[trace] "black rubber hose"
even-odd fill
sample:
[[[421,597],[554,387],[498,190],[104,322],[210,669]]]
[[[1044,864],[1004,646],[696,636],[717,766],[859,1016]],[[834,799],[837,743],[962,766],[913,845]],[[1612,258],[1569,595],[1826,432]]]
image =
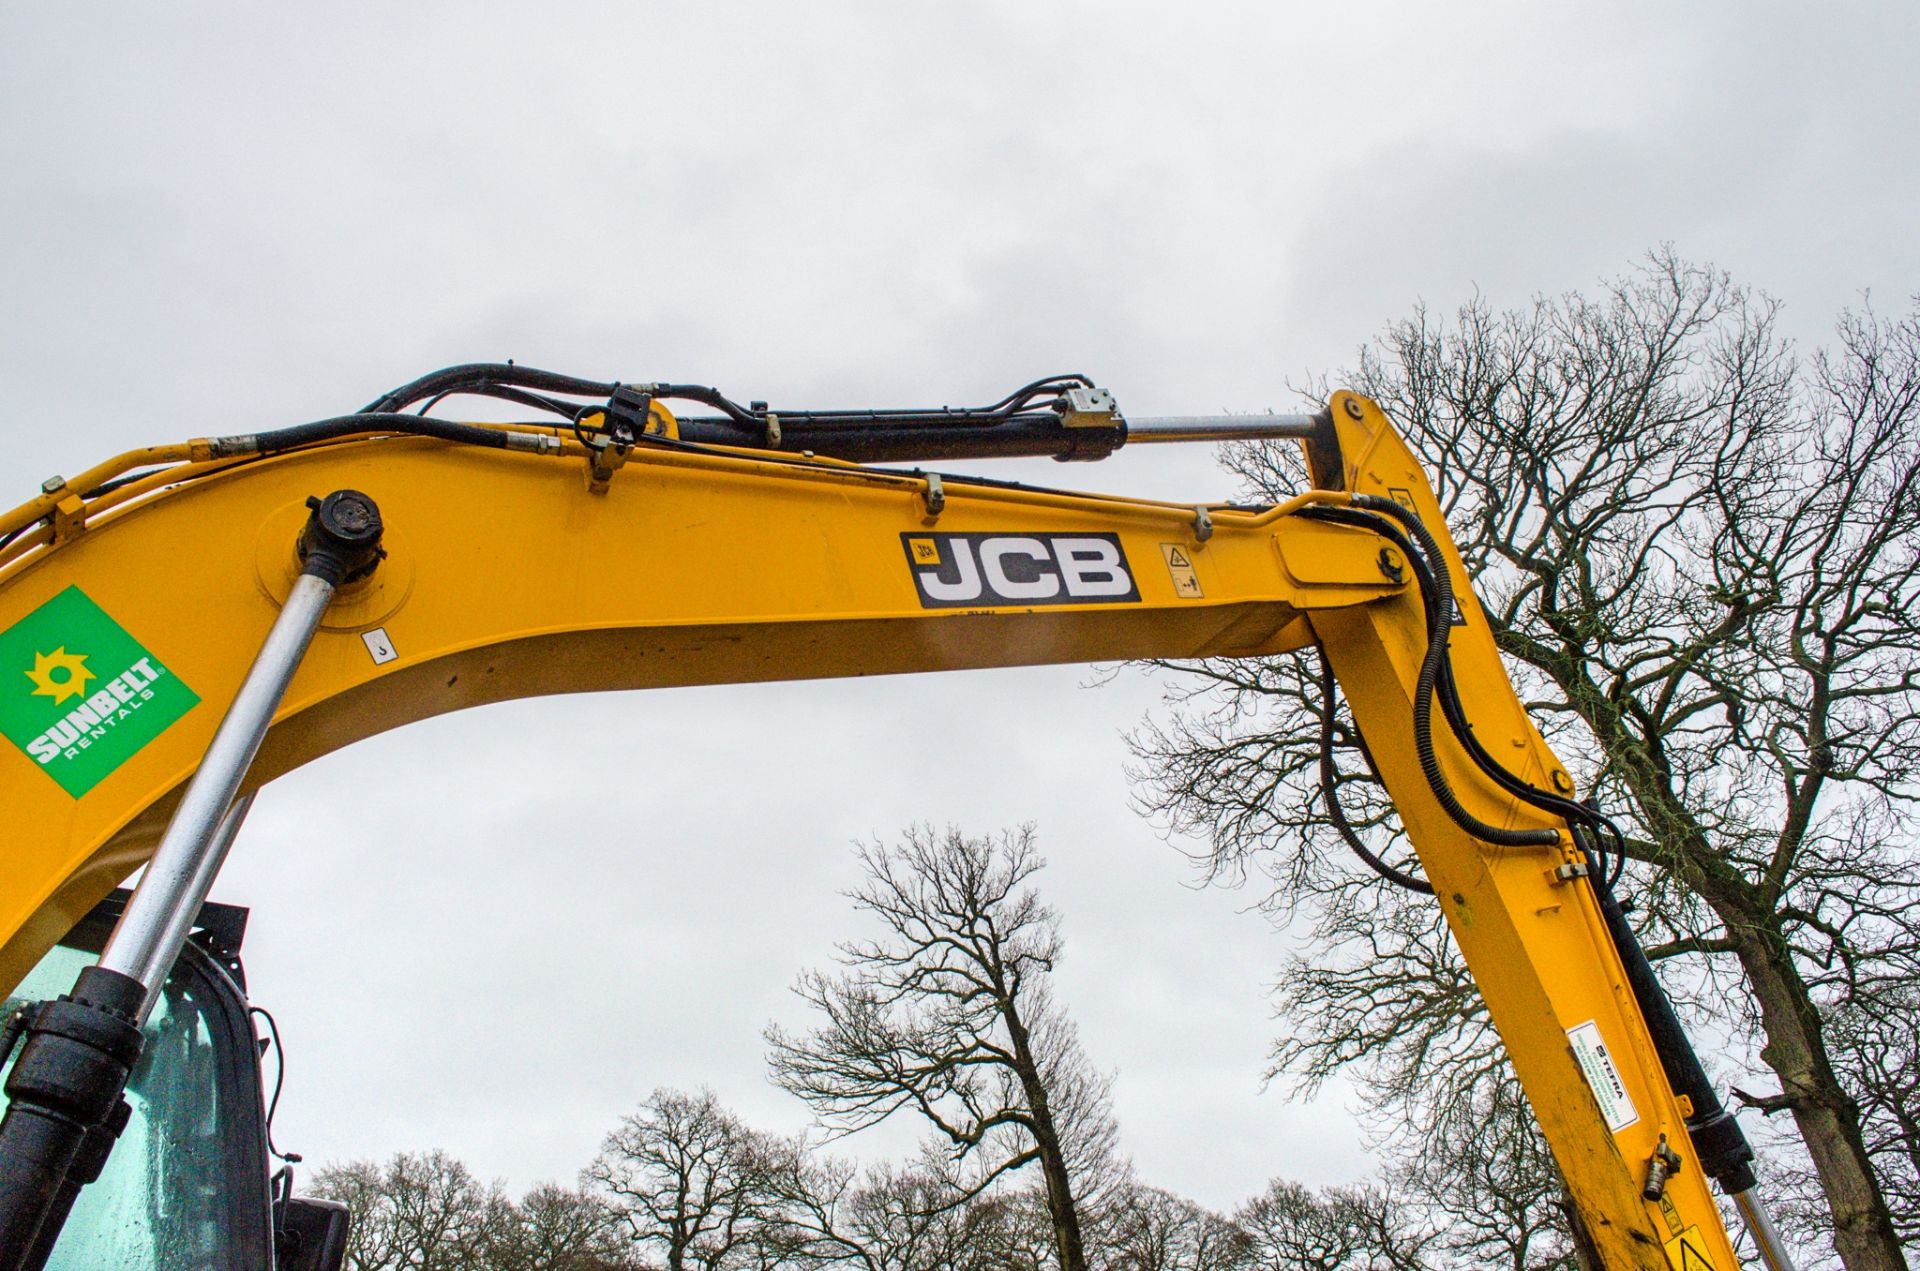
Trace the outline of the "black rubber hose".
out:
[[[442,400],[453,396],[470,395],[511,402],[569,419],[580,409],[580,403],[561,400],[505,385],[490,384],[475,387],[447,390],[433,395],[416,409],[409,406],[411,413],[423,416]]]
[[[1320,659],[1323,706],[1321,725],[1319,770],[1320,786],[1330,820],[1347,847],[1381,877],[1407,890],[1426,895],[1435,894],[1431,885],[1394,867],[1369,849],[1347,819],[1338,797],[1334,753],[1335,680],[1330,663],[1323,652]]]
[[[1031,383],[998,400],[986,409],[992,411],[1008,408],[1017,409],[1020,404],[1045,391],[1071,384],[1093,387],[1094,381],[1086,375],[1078,373],[1070,373],[1042,378]]]
[[[1593,890],[1604,921],[1671,1088],[1690,1099],[1693,1111],[1686,1124],[1704,1171],[1730,1195],[1754,1187],[1753,1154],[1734,1115],[1722,1105],[1681,1022],[1624,915],[1602,862],[1594,861]],[[1586,842],[1586,829],[1604,830],[1616,840],[1615,875],[1624,859],[1624,844],[1618,826],[1592,808],[1530,786],[1493,760],[1474,738],[1450,683],[1443,698],[1450,697],[1449,724],[1471,759],[1495,782],[1532,805],[1566,817],[1582,851],[1593,861],[1598,849]],[[1406,525],[1421,544],[1420,553],[1408,552],[1427,596],[1430,634],[1429,661],[1436,646],[1443,649],[1452,614],[1451,588],[1437,544],[1415,515],[1391,500],[1362,495],[1353,500],[1357,506],[1383,512]],[[1355,522],[1335,509],[1316,509],[1322,519]],[[1434,789],[1445,807],[1451,795],[1441,781]],[[1432,785],[1436,774],[1426,766],[1430,737],[1421,761]],[[1416,702],[1416,743],[1423,730]],[[1323,669],[1324,682],[1331,688],[1331,675]]]
[[[507,449],[510,435],[506,431],[411,414],[392,412],[367,412],[321,420],[255,434],[210,438],[215,457],[275,453],[301,446],[366,432],[393,432],[491,448]]]
[[[1445,781],[1433,742],[1431,716],[1433,701],[1448,660],[1448,642],[1455,606],[1451,576],[1438,545],[1417,515],[1390,498],[1363,494],[1354,496],[1354,505],[1398,519],[1418,542],[1431,568],[1427,571],[1432,583],[1429,605],[1430,640],[1417,681],[1414,701],[1416,750],[1424,773],[1445,808],[1460,827],[1488,842],[1511,846],[1550,846],[1560,842],[1557,830],[1509,830],[1482,822],[1463,807]],[[1481,750],[1480,757],[1488,759],[1483,768],[1498,768]],[[1471,738],[1471,729],[1464,730],[1464,742]],[[1470,758],[1479,744],[1471,741]],[[1456,722],[1449,718],[1450,730]]]
[[[507,363],[475,363],[458,365],[433,372],[397,388],[368,404],[361,413],[372,414],[401,410],[412,403],[440,393],[487,385],[500,385],[580,396],[610,397],[617,386],[614,382],[595,381]]]
[[[1449,785],[1439,763],[1432,732],[1432,710],[1437,687],[1448,657],[1447,644],[1454,604],[1450,577],[1438,549],[1414,515],[1391,500],[1369,495],[1355,495],[1353,506],[1364,509],[1363,521],[1334,508],[1307,509],[1303,514],[1318,519],[1358,525],[1378,532],[1378,518],[1365,513],[1385,510],[1377,505],[1385,504],[1394,510],[1389,514],[1416,527],[1425,540],[1420,552],[1408,551],[1420,576],[1428,629],[1428,644],[1416,682],[1413,702],[1415,751],[1423,774],[1438,803],[1459,828],[1476,838],[1500,846],[1549,846],[1559,843],[1559,832],[1551,829],[1515,830],[1488,824],[1467,811]],[[1435,569],[1421,569],[1418,563],[1423,554],[1435,563]]]
[[[770,415],[777,415],[789,437],[804,429],[822,452],[864,459],[844,450],[849,441],[828,438],[836,433],[891,432],[885,439],[861,437],[856,444],[864,451],[885,459],[973,457],[966,449],[942,441],[929,451],[922,442],[899,435],[908,430],[990,429],[1018,422],[1015,432],[1032,433],[1028,420],[1039,415],[1057,428],[1061,417],[1051,402],[1035,407],[1034,399],[1093,382],[1083,375],[1069,374],[1039,379],[985,407],[892,410],[775,412],[743,406],[709,385],[667,383],[634,386],[654,399],[697,402],[722,412],[722,420],[681,420],[682,435],[728,431],[730,425],[741,430],[745,444],[763,446]],[[621,388],[617,382],[589,380],[507,363],[475,363],[451,367],[425,375],[370,402],[360,415],[380,415],[404,410],[416,403],[463,392],[498,397],[573,417],[569,405],[534,397],[534,391],[607,398]],[[1006,437],[987,444],[981,456],[1051,454],[1059,458],[1097,458],[1118,447],[1113,436],[1097,444],[1076,437],[1067,444],[1036,446],[1030,435],[1013,444]],[[730,436],[711,440],[718,444],[744,444]],[[803,443],[782,448],[817,448]]]
[[[1506,768],[1479,743],[1459,697],[1450,659],[1446,660],[1436,687],[1443,714],[1453,735],[1477,767],[1506,792],[1535,807],[1566,819],[1570,825],[1587,824],[1614,844],[1608,882],[1617,882],[1624,864],[1626,840],[1616,824],[1593,806],[1534,786]],[[1438,544],[1420,521],[1398,504],[1387,501],[1395,510],[1394,515],[1407,522],[1422,544],[1417,552],[1406,538],[1392,531],[1390,523],[1381,523],[1377,529],[1405,551],[1423,585],[1423,595],[1433,595],[1432,575],[1441,564]],[[1597,854],[1596,868],[1606,869],[1607,854],[1594,846],[1587,850]],[[1439,617],[1429,609],[1430,625]],[[1450,627],[1451,611],[1444,618]]]

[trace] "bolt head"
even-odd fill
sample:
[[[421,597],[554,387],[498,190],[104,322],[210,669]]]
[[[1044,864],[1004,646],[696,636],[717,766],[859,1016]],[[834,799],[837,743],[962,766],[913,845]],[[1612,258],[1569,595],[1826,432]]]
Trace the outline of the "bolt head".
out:
[[[1364,411],[1357,399],[1350,397],[1344,401],[1344,411],[1350,418],[1356,421],[1363,419]]]

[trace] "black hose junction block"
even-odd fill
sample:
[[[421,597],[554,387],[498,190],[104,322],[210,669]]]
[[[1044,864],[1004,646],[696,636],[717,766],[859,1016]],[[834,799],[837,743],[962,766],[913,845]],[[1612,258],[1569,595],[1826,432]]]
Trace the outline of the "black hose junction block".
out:
[[[311,496],[306,503],[311,513],[297,543],[304,574],[318,576],[336,587],[368,577],[386,554],[380,543],[384,528],[378,507],[370,497],[352,489],[334,491],[323,499]]]
[[[36,1008],[18,1059],[5,1085],[10,1102],[0,1128],[0,1271],[18,1271],[40,1265],[79,1188],[99,1174],[113,1142],[128,1121],[129,1109],[122,1096],[144,1042],[137,1023],[146,991],[137,980],[112,970],[90,967],[81,972],[71,993]]]

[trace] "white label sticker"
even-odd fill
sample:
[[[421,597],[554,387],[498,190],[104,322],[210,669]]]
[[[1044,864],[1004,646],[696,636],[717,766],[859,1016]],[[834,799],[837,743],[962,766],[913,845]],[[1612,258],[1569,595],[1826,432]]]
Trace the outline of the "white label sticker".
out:
[[[1566,1031],[1576,1060],[1596,1098],[1610,1131],[1617,1132],[1638,1121],[1639,1115],[1620,1075],[1618,1067],[1608,1050],[1594,1021],[1587,1021]]]
[[[362,639],[375,665],[381,665],[396,660],[398,656],[384,628],[377,628],[362,633]]]

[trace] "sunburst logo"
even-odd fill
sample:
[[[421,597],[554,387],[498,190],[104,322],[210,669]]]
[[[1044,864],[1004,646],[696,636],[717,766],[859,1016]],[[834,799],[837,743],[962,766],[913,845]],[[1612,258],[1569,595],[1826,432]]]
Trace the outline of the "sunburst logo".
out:
[[[49,654],[35,652],[35,666],[24,673],[35,685],[31,695],[51,697],[56,705],[65,702],[68,698],[83,695],[88,682],[98,677],[86,668],[86,655],[69,654],[63,645]]]
[[[200,702],[198,698],[163,661],[77,587],[69,586],[29,613],[0,628],[0,735],[73,799],[86,795]],[[0,744],[0,808],[11,809],[17,789],[14,762]]]

